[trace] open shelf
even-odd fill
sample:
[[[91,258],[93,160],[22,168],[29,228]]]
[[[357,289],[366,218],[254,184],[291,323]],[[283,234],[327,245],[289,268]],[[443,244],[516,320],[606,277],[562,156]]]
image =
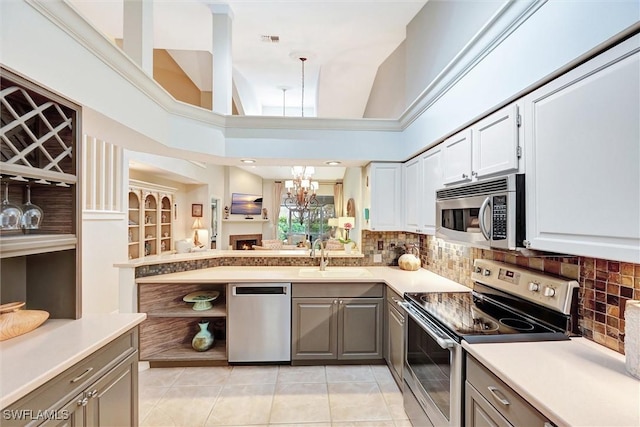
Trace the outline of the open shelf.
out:
[[[217,283],[174,284],[165,283],[161,284],[138,284],[138,311],[147,313],[147,318],[140,326],[140,359],[148,361],[154,366],[190,366],[227,364],[226,334],[227,324],[226,285]],[[221,293],[216,300],[212,301],[213,307],[207,310],[197,311],[193,309],[193,304],[183,301],[184,296],[196,291],[217,291]],[[195,351],[191,346],[191,340],[198,331],[199,322],[209,322],[208,328],[215,338],[214,347],[204,352]]]
[[[215,340],[212,348],[203,352],[195,351],[190,344],[185,344],[154,353],[143,359],[150,362],[159,361],[172,361],[176,362],[197,360],[202,361],[208,360],[215,361],[227,361],[226,348],[226,340]]]
[[[17,234],[12,236],[3,235],[0,239],[0,258],[4,258],[36,254],[73,249],[77,246],[77,236],[69,234],[37,234],[27,235]]]
[[[191,308],[193,304],[183,307],[168,307],[164,310],[155,310],[147,313],[148,318],[157,317],[182,317],[205,318],[214,318],[227,317],[226,305],[223,303],[217,305],[215,300],[214,305],[211,309],[200,311],[196,311]]]

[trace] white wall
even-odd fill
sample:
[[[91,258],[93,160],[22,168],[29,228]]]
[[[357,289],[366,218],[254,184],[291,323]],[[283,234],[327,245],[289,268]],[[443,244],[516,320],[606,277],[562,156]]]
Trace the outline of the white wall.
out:
[[[398,118],[404,111],[408,104],[405,94],[406,90],[405,69],[406,71],[406,53],[405,42],[403,42],[396,49],[379,67],[370,93],[363,117],[366,118]]]
[[[346,168],[343,180],[343,204],[346,214],[346,209],[347,203],[350,198],[353,198],[355,202],[355,223],[353,228],[350,233],[350,238],[355,241],[359,250],[362,251],[361,243],[362,241],[361,234],[363,227],[363,194],[362,168],[358,167],[349,167]]]
[[[428,1],[422,9],[407,26],[405,65],[406,74],[405,95],[406,106],[413,102],[488,20],[506,0],[486,0],[484,1]]]
[[[231,202],[232,193],[262,194],[264,198],[262,178],[243,169],[235,167],[225,167],[224,177],[225,187],[225,192],[222,201],[222,207],[230,206]],[[224,222],[223,220],[218,245],[218,249],[228,249],[229,243],[229,235],[242,234],[262,234],[263,230],[263,222],[254,220],[247,220],[239,222]],[[244,215],[230,215],[230,219],[243,219]],[[259,219],[260,217],[254,218]]]
[[[113,265],[116,260],[125,261],[127,256],[127,225],[125,214],[119,218],[98,215],[90,217],[83,218],[82,227],[82,315],[89,314],[118,312],[119,307],[119,271]]]

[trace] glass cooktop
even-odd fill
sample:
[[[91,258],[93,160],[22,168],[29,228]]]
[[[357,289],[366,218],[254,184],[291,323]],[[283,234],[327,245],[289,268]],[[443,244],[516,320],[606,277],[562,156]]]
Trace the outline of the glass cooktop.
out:
[[[474,292],[438,292],[436,293],[406,293],[405,298],[413,305],[419,309],[422,314],[437,322],[461,339],[471,342],[537,341],[542,340],[560,340],[569,339],[568,335],[561,329],[548,326],[538,321],[533,317],[527,316],[491,301]]]

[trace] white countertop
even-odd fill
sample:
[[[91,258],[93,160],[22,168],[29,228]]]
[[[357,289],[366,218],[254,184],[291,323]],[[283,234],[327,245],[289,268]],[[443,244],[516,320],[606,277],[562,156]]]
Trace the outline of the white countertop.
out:
[[[318,282],[329,283],[384,282],[401,295],[406,292],[470,291],[470,289],[453,281],[424,269],[413,271],[401,270],[397,267],[334,267],[338,269],[355,268],[369,271],[372,275],[364,277],[301,277],[299,272],[311,267],[255,267],[217,267],[145,277],[137,279],[136,283],[216,283],[239,282],[294,282],[299,283]],[[326,270],[332,270],[331,265]]]
[[[640,426],[640,381],[625,372],[625,356],[584,338],[573,338],[569,341],[514,343],[496,343],[474,344],[463,343],[463,347],[559,427],[603,427]]]
[[[86,315],[77,320],[51,319],[33,331],[0,343],[0,408],[4,408],[29,393],[140,323],[146,318],[145,314],[133,313],[135,314],[120,314]]]
[[[206,259],[232,257],[236,258],[255,257],[309,257],[310,249],[292,249],[290,250],[207,250],[185,253],[177,253],[147,256],[140,258],[128,260],[128,261],[114,264],[114,267],[123,268],[133,268],[141,266]],[[327,251],[330,258],[364,258],[362,253],[355,251],[348,254],[343,251]],[[319,257],[319,251],[317,251],[316,259]]]

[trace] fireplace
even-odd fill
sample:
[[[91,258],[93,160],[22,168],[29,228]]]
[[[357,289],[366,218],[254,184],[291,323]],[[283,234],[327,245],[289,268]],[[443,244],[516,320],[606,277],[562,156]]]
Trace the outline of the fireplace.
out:
[[[229,245],[235,250],[253,250],[253,245],[261,245],[262,241],[262,234],[244,234],[242,235],[229,235]]]

